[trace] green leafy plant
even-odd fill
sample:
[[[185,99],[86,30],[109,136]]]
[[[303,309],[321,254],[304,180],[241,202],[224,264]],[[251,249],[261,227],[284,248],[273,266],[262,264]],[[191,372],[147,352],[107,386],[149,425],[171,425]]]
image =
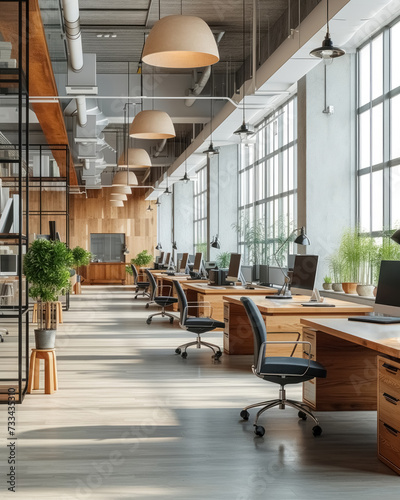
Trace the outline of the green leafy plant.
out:
[[[77,274],[79,274],[79,268],[82,266],[88,265],[89,264],[92,257],[92,253],[79,246],[77,246],[72,249],[73,261],[73,265],[72,263],[73,268],[77,271]]]
[[[73,263],[73,258],[72,251],[65,246],[65,244],[59,241],[51,241],[43,239],[33,241],[24,258],[24,273],[28,282],[30,283],[29,296],[37,300],[44,302],[58,301],[58,295],[63,294],[69,290],[70,280],[69,282],[70,274],[69,269]]]
[[[247,253],[247,262],[250,264],[260,264],[263,260],[263,247],[266,243],[265,234],[265,224],[264,220],[251,221],[247,215],[242,215],[238,223],[232,224],[232,228],[234,228],[240,236],[240,238],[244,241]]]
[[[376,286],[379,278],[380,266],[382,260],[400,260],[400,245],[391,240],[391,236],[394,231],[384,230],[381,235],[381,242],[377,245],[376,258],[374,263],[373,276],[373,282]]]
[[[343,267],[343,263],[341,258],[339,254],[337,253],[335,254],[334,254],[328,258],[330,271],[332,274],[334,283],[342,283],[343,271],[342,272]]]
[[[218,254],[216,258],[216,263],[219,268],[226,268],[229,266],[231,253],[229,252],[222,252]]]
[[[332,281],[331,277],[327,276],[326,276],[323,278],[324,282],[324,283],[329,284],[333,283],[332,282]]]
[[[149,265],[153,260],[153,256],[146,251],[148,250],[143,250],[143,251],[137,254],[136,258],[132,258],[130,262],[136,266],[137,267],[145,267]],[[131,275],[133,275],[133,273],[130,265],[126,265],[126,272]]]
[[[205,258],[207,254],[207,243],[199,243],[195,245],[196,252],[201,252],[203,254],[203,258]]]

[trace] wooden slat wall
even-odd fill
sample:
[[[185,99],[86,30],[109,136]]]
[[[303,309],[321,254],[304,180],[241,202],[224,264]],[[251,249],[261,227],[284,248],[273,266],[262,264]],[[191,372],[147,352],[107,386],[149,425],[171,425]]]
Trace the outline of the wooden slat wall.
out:
[[[145,211],[148,205],[144,197],[144,190],[138,189],[133,189],[133,194],[128,196],[128,200],[123,208],[112,207],[109,202],[111,188],[104,188],[100,190],[88,190],[88,198],[84,195],[70,195],[70,248],[78,245],[90,251],[90,233],[124,233],[126,237],[126,243],[130,252],[126,257],[127,262],[138,253],[145,249],[154,256],[154,248],[157,243],[157,212],[156,207],[150,212]]]

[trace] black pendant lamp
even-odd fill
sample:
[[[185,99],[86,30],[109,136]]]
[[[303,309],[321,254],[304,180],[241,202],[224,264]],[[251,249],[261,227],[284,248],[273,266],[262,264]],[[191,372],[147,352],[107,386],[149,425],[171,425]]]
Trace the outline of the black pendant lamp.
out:
[[[327,31],[321,47],[314,49],[310,52],[310,55],[319,58],[326,60],[331,60],[338,57],[345,55],[345,51],[342,49],[334,46],[332,41],[330,37],[329,28],[329,0],[327,0]]]

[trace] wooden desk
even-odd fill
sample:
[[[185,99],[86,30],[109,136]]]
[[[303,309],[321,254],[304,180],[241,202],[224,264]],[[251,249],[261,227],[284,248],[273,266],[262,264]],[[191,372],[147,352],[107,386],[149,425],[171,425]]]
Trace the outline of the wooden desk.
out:
[[[263,296],[256,296],[252,298],[258,307],[265,320],[268,333],[275,332],[292,332],[292,335],[273,335],[270,340],[297,340],[302,332],[301,318],[305,316],[330,317],[347,317],[353,315],[363,315],[372,311],[373,307],[332,299],[326,300],[327,303],[332,303],[336,307],[303,307],[300,303],[309,301],[310,297],[298,295],[289,300],[281,299],[267,299]],[[253,354],[253,337],[251,327],[243,305],[238,296],[223,296],[225,303],[224,316],[225,320],[224,343],[224,352],[228,354]],[[271,351],[271,355],[290,355],[289,347],[277,346]],[[299,358],[303,354],[299,351],[295,353]]]
[[[217,287],[213,288],[206,285],[198,284],[188,284],[186,293],[188,302],[209,302],[212,308],[212,317],[219,321],[224,321],[224,308],[223,297],[228,295],[231,296],[236,296],[238,299],[242,296],[247,295],[251,295],[251,296],[263,294],[263,298],[267,294],[275,294],[279,290],[271,288],[255,288],[254,290],[246,289],[242,286],[230,287]],[[209,316],[208,308],[207,306],[204,310],[200,307],[198,310],[197,315],[204,313]],[[191,311],[189,307],[189,313],[195,315],[196,315],[196,310]]]
[[[187,285],[198,283],[208,283],[208,280],[193,280],[187,277],[183,276],[170,276],[163,274],[155,274],[154,276],[157,282],[159,294],[164,295],[171,295],[174,297],[178,297],[174,286],[173,285],[174,280],[179,282],[186,295],[187,291]],[[178,311],[180,306],[176,303],[171,306],[174,311]],[[172,293],[170,292],[172,287]]]
[[[386,325],[367,323],[350,322],[344,319],[319,319],[304,318],[300,321],[304,325],[303,340],[309,340],[312,346],[311,357],[327,367],[327,379],[314,379],[303,384],[303,400],[317,411],[346,410],[377,410],[378,436],[378,458],[400,475],[400,324]]]

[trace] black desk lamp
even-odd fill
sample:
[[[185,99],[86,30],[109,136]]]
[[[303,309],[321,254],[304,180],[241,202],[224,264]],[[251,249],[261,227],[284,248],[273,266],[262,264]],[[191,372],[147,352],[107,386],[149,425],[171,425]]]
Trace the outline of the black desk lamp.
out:
[[[277,257],[280,251],[289,240],[293,234],[300,230],[300,235],[298,235],[294,241],[294,243],[302,245],[310,245],[310,241],[305,232],[305,228],[301,227],[293,230],[288,237],[280,246],[273,256],[278,265],[280,270],[284,276],[284,283],[278,294],[274,295],[273,298],[282,299],[291,299],[292,297],[289,287],[291,280],[287,274],[283,270],[279,262]],[[271,298],[271,296],[267,296],[267,298]]]
[[[392,240],[398,244],[400,244],[400,229],[396,230],[398,231],[395,231],[391,237]]]

